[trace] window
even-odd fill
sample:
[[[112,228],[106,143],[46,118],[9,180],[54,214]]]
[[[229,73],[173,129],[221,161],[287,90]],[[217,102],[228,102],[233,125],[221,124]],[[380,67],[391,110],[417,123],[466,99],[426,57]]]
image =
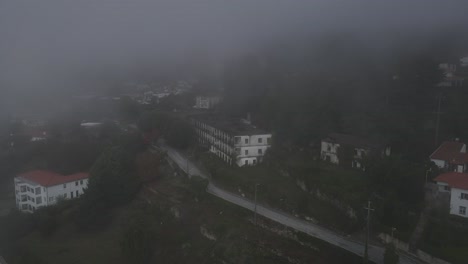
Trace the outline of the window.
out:
[[[80,180],[80,185],[84,184],[83,183],[83,180]]]
[[[245,138],[245,144],[249,144],[249,139],[247,138]]]
[[[23,210],[27,210],[28,208],[26,204],[22,204],[21,209]]]
[[[245,160],[244,164],[245,162],[245,165],[247,165],[249,164],[248,160]]]
[[[258,143],[262,143],[263,139],[262,141],[262,138],[258,138]]]
[[[38,204],[38,205],[42,203],[42,197],[37,197],[36,200],[36,204]]]
[[[21,198],[22,203],[23,202],[27,201],[27,196],[26,195],[22,195]]]
[[[327,151],[331,152],[329,151],[331,151],[331,146],[329,145],[327,145]]]
[[[33,201],[31,202],[35,202],[35,198],[30,199]]]
[[[78,181],[76,181],[75,184],[75,186],[78,186]]]
[[[27,189],[26,186],[22,186],[20,187],[21,191],[22,192],[26,192]]]
[[[468,200],[468,193],[461,193],[461,199]]]
[[[73,198],[74,198],[74,193],[72,192],[70,192],[70,197]]]
[[[76,197],[80,196],[79,195],[79,191],[77,189],[76,191]]]
[[[446,185],[444,187],[445,192],[446,191],[450,191],[450,186]]]
[[[67,183],[63,184],[63,188],[66,188],[66,184]]]
[[[255,158],[253,161],[254,166],[257,162],[257,160]]]
[[[245,155],[248,155],[248,150],[245,150]]]
[[[41,187],[37,187],[35,190],[36,195],[42,194],[41,193]]]
[[[355,156],[359,156],[359,151],[356,149],[354,149],[354,154]]]
[[[263,149],[258,149],[258,154],[263,154]]]
[[[459,214],[464,215],[466,214],[466,207],[464,206],[460,206],[459,209]]]

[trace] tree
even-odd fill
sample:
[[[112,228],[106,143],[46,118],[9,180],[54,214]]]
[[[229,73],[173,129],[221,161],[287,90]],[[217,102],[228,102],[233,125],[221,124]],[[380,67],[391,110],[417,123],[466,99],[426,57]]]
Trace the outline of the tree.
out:
[[[159,169],[162,158],[163,158],[161,154],[153,153],[146,151],[148,152],[141,153],[137,155],[136,161],[137,173],[141,181],[149,181],[158,178],[160,175]]]
[[[193,143],[194,133],[192,126],[188,123],[184,121],[180,120],[175,120],[170,126],[167,134],[165,135],[167,140],[168,144],[176,148],[182,149],[186,149],[187,148]]]
[[[150,261],[154,251],[153,247],[155,246],[156,234],[154,228],[141,217],[134,220],[125,230],[120,245],[121,251],[123,255],[128,261],[130,263],[135,263],[140,264],[147,263]]]
[[[393,243],[389,243],[385,248],[384,259],[384,264],[397,264],[399,261],[399,257],[397,253],[396,254],[396,249]]]
[[[140,180],[137,175],[135,161],[137,153],[141,151],[141,141],[137,135],[126,135],[105,150],[100,156],[91,169],[88,187],[80,200],[77,212],[77,223],[81,228],[88,229],[95,227],[99,227],[108,221],[107,215],[110,208],[122,204],[131,200],[138,190],[140,185]]]

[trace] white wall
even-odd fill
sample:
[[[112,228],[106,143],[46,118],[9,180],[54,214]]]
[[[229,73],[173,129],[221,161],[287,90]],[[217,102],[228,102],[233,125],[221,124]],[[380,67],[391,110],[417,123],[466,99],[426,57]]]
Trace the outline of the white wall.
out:
[[[450,210],[450,214],[456,215],[464,217],[468,217],[468,190],[464,190],[455,188],[452,188],[451,191]],[[464,206],[465,208],[465,214],[460,214],[460,206]],[[466,199],[461,199],[461,194],[463,193],[467,195]]]
[[[62,197],[67,199],[71,199],[72,195],[70,194],[73,193],[73,198],[77,198],[77,190],[78,192],[78,197],[82,195],[88,183],[88,179],[83,179],[83,184],[79,185],[81,180],[65,183],[67,184],[63,184],[52,186],[46,188],[46,194],[48,198],[47,200],[47,204],[50,205],[55,204],[60,197]],[[75,184],[77,183],[78,185]],[[66,193],[66,197],[65,196]]]
[[[76,181],[79,183],[76,187],[75,182],[66,183],[66,187],[64,189],[63,184],[54,186],[46,187],[30,182],[22,181],[16,178],[15,178],[14,182],[15,186],[16,200],[16,205],[19,210],[26,212],[33,212],[40,207],[55,204],[57,201],[58,196],[62,196],[67,192],[67,199],[71,199],[71,192],[73,192],[73,198],[76,198],[76,191],[78,191],[78,196],[82,195],[88,183],[88,179],[82,179],[83,183],[80,185],[80,180]],[[30,191],[21,192],[21,188],[23,185],[27,189],[29,186]],[[39,188],[41,192],[38,194],[36,193]],[[27,201],[23,201],[23,197],[25,197]],[[28,208],[24,208],[23,204],[24,205]],[[48,198],[52,197],[52,199]]]
[[[327,160],[327,157],[329,157],[330,162],[334,164],[339,164],[339,159],[337,155],[339,146],[341,145],[337,144],[323,141],[321,143],[321,156],[323,160]]]
[[[431,161],[435,163],[435,165],[439,167],[440,168],[445,168],[446,164],[446,162],[442,160],[431,159]]]

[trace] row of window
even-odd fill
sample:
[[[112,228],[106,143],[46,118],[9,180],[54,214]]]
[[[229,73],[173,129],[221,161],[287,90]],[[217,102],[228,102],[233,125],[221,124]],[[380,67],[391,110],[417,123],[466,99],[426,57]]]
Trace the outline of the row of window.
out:
[[[79,180],[81,181],[75,181],[75,186],[82,185],[83,185],[83,180]],[[63,188],[66,188],[67,187],[67,183],[65,183],[64,185],[63,183]]]
[[[263,139],[264,138],[260,137],[258,138],[257,139],[257,143],[261,144],[263,143]],[[249,138],[244,138],[244,144],[249,144]],[[240,142],[240,137],[236,137],[235,140],[236,140],[236,144],[239,144]],[[266,137],[267,143],[267,144],[271,144],[271,139],[269,136],[267,139]]]
[[[42,197],[40,196],[36,198],[28,196],[29,195],[23,195],[20,197],[22,198],[17,200],[23,202],[32,201],[34,203],[39,204],[37,205],[42,204]]]
[[[257,154],[262,155],[263,153],[263,149],[258,149],[257,152]],[[244,155],[249,155],[249,150],[247,149],[245,150],[244,151]],[[240,148],[236,148],[236,153],[239,154],[240,154]]]
[[[25,185],[21,185],[23,186],[20,186],[20,190],[22,193],[26,192],[30,192],[34,194],[35,193],[36,195],[41,194],[41,187],[39,187],[33,188]]]

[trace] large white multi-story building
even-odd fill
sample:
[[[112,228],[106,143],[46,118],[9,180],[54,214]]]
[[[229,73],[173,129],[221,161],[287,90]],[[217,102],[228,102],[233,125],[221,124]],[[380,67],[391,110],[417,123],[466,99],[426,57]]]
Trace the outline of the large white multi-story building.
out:
[[[252,165],[262,162],[264,156],[267,150],[271,145],[272,134],[268,133],[256,128],[246,121],[242,122],[235,120],[220,117],[212,115],[200,115],[192,118],[192,123],[195,129],[196,135],[199,143],[209,148],[209,150],[230,165],[235,164],[239,166]]]
[[[76,198],[82,195],[88,184],[89,173],[78,173],[66,176],[61,175],[53,172],[41,170],[34,170],[22,174],[14,178],[16,198],[16,205],[19,210],[25,212],[33,212],[41,207],[55,204],[59,199],[71,199]]]

